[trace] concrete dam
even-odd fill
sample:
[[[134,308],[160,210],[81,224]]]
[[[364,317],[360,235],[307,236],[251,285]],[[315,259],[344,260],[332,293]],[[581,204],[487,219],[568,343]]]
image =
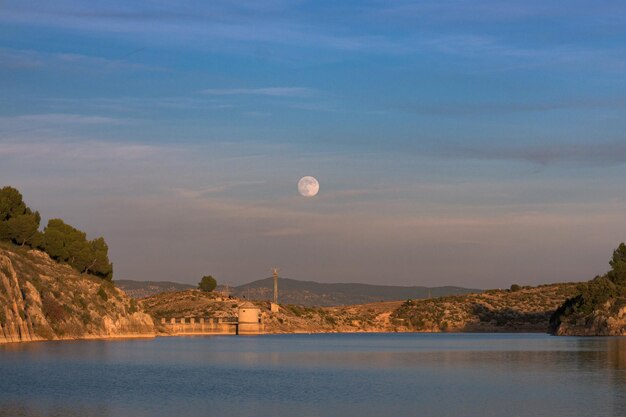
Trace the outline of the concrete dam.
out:
[[[238,317],[185,317],[161,318],[160,324],[164,331],[169,334],[176,335],[255,335],[264,333],[264,327],[262,321],[260,308],[251,303],[246,302],[238,307]]]

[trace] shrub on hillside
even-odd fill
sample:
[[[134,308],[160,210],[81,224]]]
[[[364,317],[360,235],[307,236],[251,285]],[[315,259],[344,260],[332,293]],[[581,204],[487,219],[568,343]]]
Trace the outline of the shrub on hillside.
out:
[[[216,288],[217,284],[216,280],[210,275],[202,277],[202,278],[198,285],[198,288],[203,291],[210,292],[211,292]]]

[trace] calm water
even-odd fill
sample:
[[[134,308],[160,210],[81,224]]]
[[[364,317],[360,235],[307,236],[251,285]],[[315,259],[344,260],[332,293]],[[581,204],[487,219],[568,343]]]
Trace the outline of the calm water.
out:
[[[364,335],[299,335],[240,337],[159,338],[152,340],[55,342],[0,346],[0,416],[213,416],[355,416],[499,416],[626,416],[626,338],[558,338],[541,335],[395,334]]]

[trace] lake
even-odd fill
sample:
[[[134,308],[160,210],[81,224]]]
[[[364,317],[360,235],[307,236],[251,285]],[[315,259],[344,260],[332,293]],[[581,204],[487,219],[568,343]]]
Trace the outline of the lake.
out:
[[[294,335],[186,337],[107,341],[71,341],[0,345],[0,416],[45,416],[49,417],[94,416],[110,417],[169,416],[179,417],[194,416],[317,416],[422,416],[426,417],[497,416],[626,416],[626,338],[564,338],[533,334],[329,334],[325,335]]]

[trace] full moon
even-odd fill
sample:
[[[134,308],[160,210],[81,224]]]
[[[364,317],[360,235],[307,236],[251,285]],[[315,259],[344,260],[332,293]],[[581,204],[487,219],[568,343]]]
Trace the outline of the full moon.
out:
[[[312,197],[318,194],[319,190],[319,183],[315,177],[309,176],[305,176],[300,179],[298,183],[298,190],[301,195],[305,197]]]

